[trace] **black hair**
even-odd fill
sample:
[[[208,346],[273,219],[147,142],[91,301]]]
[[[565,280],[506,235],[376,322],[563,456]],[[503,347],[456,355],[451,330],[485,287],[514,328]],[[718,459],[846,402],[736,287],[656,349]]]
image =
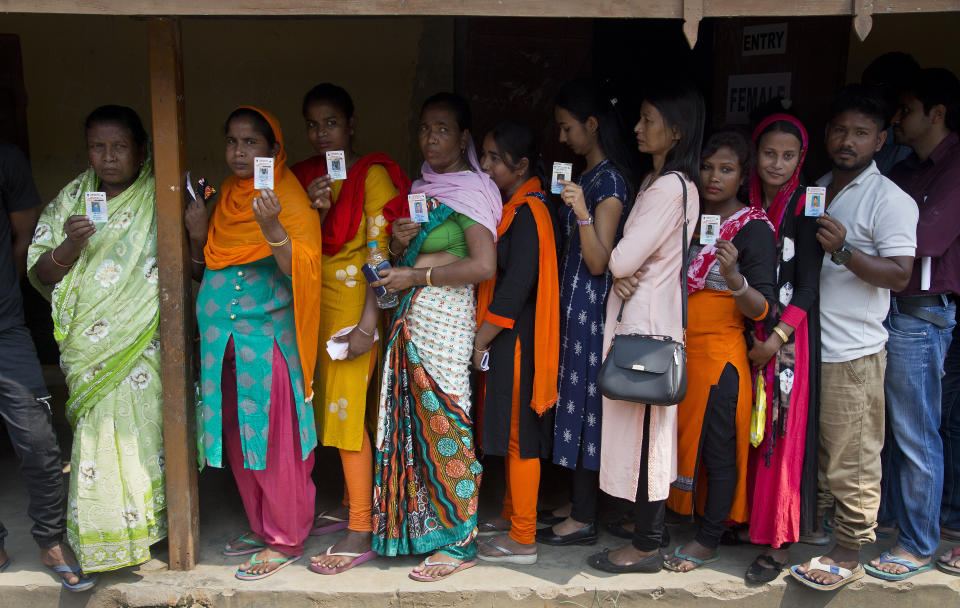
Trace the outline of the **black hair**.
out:
[[[224,134],[228,133],[230,125],[235,119],[244,118],[251,121],[254,131],[263,136],[271,149],[277,142],[275,134],[269,123],[263,115],[256,111],[249,108],[241,107],[233,111],[228,117],[224,125]]]
[[[617,107],[620,99],[610,89],[609,80],[602,83],[587,79],[578,79],[566,83],[561,88],[555,100],[555,105],[567,111],[583,124],[592,116],[598,121],[598,142],[605,155],[627,182],[629,200],[623,202],[626,210],[631,206],[640,180],[639,161],[633,147],[628,146],[625,135],[630,132],[630,127],[626,125]]]
[[[524,158],[528,159],[530,176],[539,178],[543,186],[547,183],[545,167],[541,158],[537,133],[529,124],[507,120],[499,123],[492,128],[490,133],[505,163],[511,170],[515,169],[517,164]]]
[[[841,89],[831,105],[827,123],[831,122],[839,115],[848,111],[860,112],[875,122],[878,126],[878,130],[885,129],[888,115],[887,104],[881,92],[878,88],[860,84],[848,84]]]
[[[346,90],[339,86],[329,83],[322,83],[315,86],[305,94],[302,105],[302,114],[306,116],[309,106],[314,103],[326,102],[331,104],[338,108],[349,119],[353,117],[354,113],[354,104],[352,99]]]
[[[113,124],[118,125],[128,130],[137,146],[145,147],[148,141],[148,137],[138,114],[129,107],[117,105],[103,105],[93,110],[86,118],[84,125],[85,133],[95,126],[103,124]]]
[[[422,115],[427,108],[434,106],[443,106],[454,113],[458,126],[461,131],[471,130],[472,120],[469,104],[462,96],[449,92],[440,92],[431,96],[423,102],[420,114]]]
[[[912,82],[904,89],[911,93],[922,103],[925,114],[929,114],[932,108],[937,105],[944,105],[946,109],[945,124],[949,131],[957,131],[960,126],[960,82],[952,72],[943,68],[928,68],[919,71]]]
[[[713,132],[702,148],[701,158],[705,159],[713,155],[722,147],[730,148],[738,158],[742,176],[748,176],[753,167],[754,161],[753,147],[747,134],[742,128],[732,127],[725,127]]]
[[[690,82],[678,80],[664,82],[645,98],[646,102],[653,106],[660,112],[668,131],[678,131],[681,137],[667,153],[662,172],[679,171],[699,186],[700,155],[702,150],[703,134],[705,119],[705,105],[702,95]]]

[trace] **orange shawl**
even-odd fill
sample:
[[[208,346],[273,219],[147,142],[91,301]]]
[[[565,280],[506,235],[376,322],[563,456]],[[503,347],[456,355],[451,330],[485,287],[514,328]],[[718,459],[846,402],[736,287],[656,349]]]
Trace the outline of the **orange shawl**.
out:
[[[274,169],[275,192],[282,206],[279,220],[289,235],[292,247],[292,276],[294,315],[297,341],[308,401],[313,398],[312,382],[316,360],[319,335],[321,279],[321,225],[318,214],[310,206],[310,201],[296,177],[285,165],[286,157],[281,129],[276,118],[267,111],[251,106],[240,106],[256,111],[268,121],[280,146]],[[211,216],[204,253],[207,267],[216,270],[229,266],[251,263],[272,255],[272,251],[253,215],[252,200],[259,192],[253,188],[254,179],[241,179],[234,175],[226,179],[222,186],[220,196]]]
[[[558,401],[559,323],[559,286],[555,239],[551,214],[542,200],[532,194],[542,190],[539,178],[533,177],[520,187],[503,208],[502,218],[497,229],[498,237],[502,236],[509,228],[520,206],[526,204],[533,214],[537,228],[539,243],[539,269],[536,302],[534,335],[535,349],[534,378],[531,406],[540,416]],[[478,326],[484,321],[493,298],[496,281],[495,277],[479,284],[477,293],[478,301]]]

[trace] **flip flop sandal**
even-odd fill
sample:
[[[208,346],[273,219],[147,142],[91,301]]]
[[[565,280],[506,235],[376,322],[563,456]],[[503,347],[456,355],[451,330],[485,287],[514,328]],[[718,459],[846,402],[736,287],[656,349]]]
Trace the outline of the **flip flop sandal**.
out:
[[[225,545],[222,551],[223,556],[241,556],[259,552],[261,550],[267,546],[262,542],[247,538],[249,533],[245,533]],[[228,548],[235,543],[243,543],[249,545],[249,548],[240,550]]]
[[[235,574],[236,578],[242,580],[259,580],[271,576],[283,568],[295,562],[300,559],[301,555],[291,556],[285,556],[282,558],[273,558],[266,560],[257,560],[255,555],[250,559],[251,565],[258,565],[264,563],[281,563],[278,567],[273,570],[261,574],[253,575],[247,574],[247,572],[238,569]]]
[[[941,559],[943,558],[937,558],[936,563],[937,568],[946,573],[960,576],[960,567],[951,565],[947,562],[952,562],[959,558],[960,558],[960,546],[954,548],[946,562]]]
[[[46,565],[46,568],[52,571],[60,579],[62,586],[72,592],[82,592],[91,589],[97,583],[97,577],[93,575],[85,577],[79,565],[74,566],[58,565],[54,566]],[[79,577],[79,581],[72,585],[60,575],[64,573],[72,573]]]
[[[456,573],[474,566],[477,564],[477,560],[473,560],[464,562],[443,562],[445,561],[432,562],[428,556],[423,562],[426,567],[439,566],[447,566],[455,568],[451,571],[444,575],[433,577],[425,576],[418,572],[412,571],[408,574],[410,579],[420,582],[434,582],[442,580]]]
[[[587,558],[587,563],[593,568],[603,571],[617,574],[624,573],[653,573],[660,572],[664,566],[664,562],[662,554],[659,550],[649,556],[631,564],[622,565],[613,563],[609,558],[609,548],[599,553],[592,555]]]
[[[748,582],[761,584],[771,582],[778,578],[786,564],[778,562],[770,556],[765,554],[761,554],[756,557],[754,561],[745,573],[745,578]],[[763,567],[762,563],[767,563],[770,567]]]
[[[335,516],[331,515],[326,512],[322,512],[315,518],[315,522],[320,519],[326,519],[335,523],[320,525],[316,525],[311,530],[309,534],[311,536],[319,536],[339,531],[347,528],[349,523],[348,520]]]
[[[677,547],[672,554],[679,559],[694,563],[696,567],[689,570],[680,570],[678,566],[676,566],[665,560],[664,563],[664,567],[672,571],[679,572],[689,572],[707,564],[715,562],[719,560],[719,552],[717,551],[712,557],[704,559],[700,559],[680,552],[680,547]]]
[[[514,553],[507,549],[489,540],[485,543],[485,545],[499,551],[501,555],[488,556],[478,553],[478,558],[483,561],[497,563],[507,563],[519,565],[532,565],[536,563],[538,558],[538,553],[528,554],[522,554]]]
[[[883,552],[880,557],[880,564],[890,563],[900,565],[908,569],[908,571],[903,573],[894,573],[886,572],[868,563],[863,566],[866,572],[872,576],[883,580],[892,581],[902,581],[922,572],[932,569],[932,564],[919,565],[910,560],[894,556],[888,552]]]
[[[830,573],[841,577],[840,581],[830,584],[824,584],[816,582],[807,578],[804,574],[800,574],[797,570],[800,566],[794,566],[789,569],[790,574],[800,583],[810,588],[822,591],[831,591],[842,587],[850,583],[863,577],[864,573],[862,565],[858,564],[856,568],[852,570],[831,564],[823,564],[820,560],[821,555],[810,560],[808,571],[818,570]]]
[[[311,562],[309,566],[310,570],[320,574],[329,575],[334,575],[348,570],[365,562],[372,560],[377,556],[376,552],[372,550],[362,553],[339,552],[335,553],[331,552],[333,547],[331,546],[326,550],[325,555],[333,557],[353,557],[354,559],[348,564],[334,568],[324,567]]]
[[[478,536],[483,536],[496,535],[504,533],[510,531],[497,528],[492,523],[484,521],[478,524]]]

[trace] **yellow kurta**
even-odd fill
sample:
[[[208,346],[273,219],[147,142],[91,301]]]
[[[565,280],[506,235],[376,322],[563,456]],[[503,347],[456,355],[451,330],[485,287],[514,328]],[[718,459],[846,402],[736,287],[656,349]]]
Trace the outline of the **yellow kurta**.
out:
[[[385,205],[399,193],[385,170],[381,165],[372,165],[366,177],[363,220],[355,236],[335,255],[323,257],[320,337],[315,379],[316,396],[314,401],[318,438],[323,445],[351,451],[360,451],[365,417],[368,384],[381,342],[377,342],[369,355],[350,360],[333,361],[326,350],[326,342],[341,329],[357,324],[362,315],[367,289],[361,267],[367,260],[369,240],[376,240],[385,259],[389,259],[387,225],[383,212]],[[343,184],[341,180],[333,183],[332,199],[336,202]]]

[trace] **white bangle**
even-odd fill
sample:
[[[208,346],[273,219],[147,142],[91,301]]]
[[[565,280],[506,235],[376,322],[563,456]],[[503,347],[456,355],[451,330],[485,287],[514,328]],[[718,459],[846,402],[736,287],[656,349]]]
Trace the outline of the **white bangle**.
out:
[[[735,297],[741,296],[745,294],[749,288],[748,282],[745,276],[741,274],[741,277],[743,281],[742,285],[739,289],[735,290],[731,290],[731,295]]]

